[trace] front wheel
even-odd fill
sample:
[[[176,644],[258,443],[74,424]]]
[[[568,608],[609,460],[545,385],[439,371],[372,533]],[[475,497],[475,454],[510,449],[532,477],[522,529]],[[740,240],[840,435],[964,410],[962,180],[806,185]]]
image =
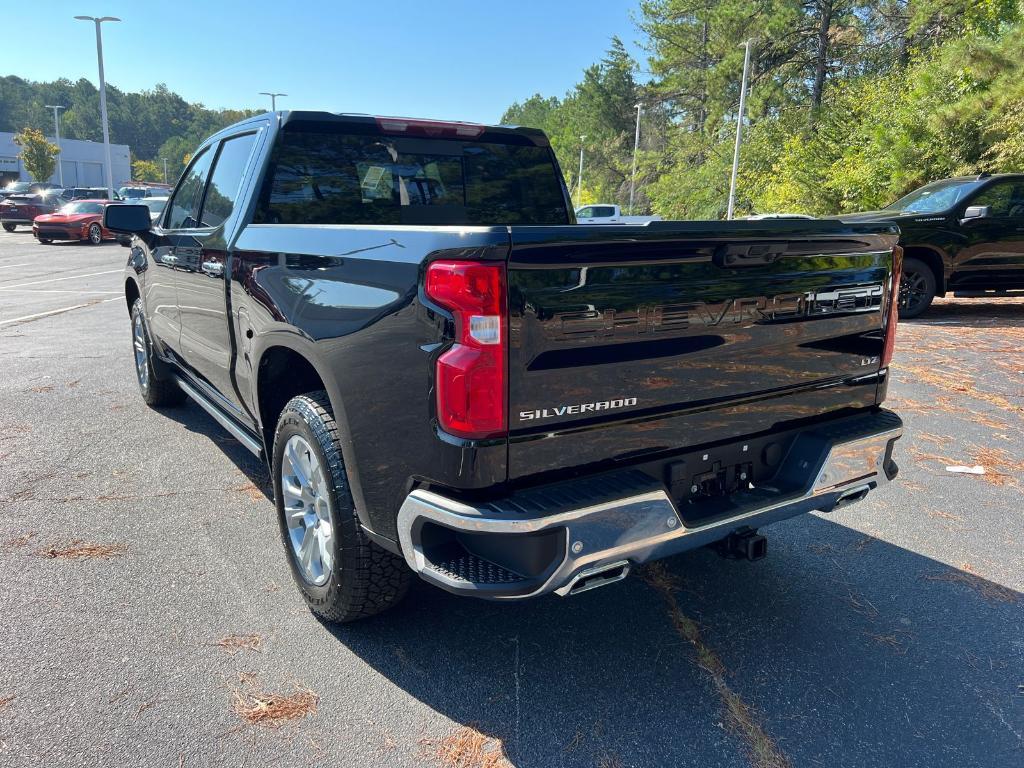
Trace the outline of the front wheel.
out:
[[[16,228],[15,224],[4,223],[2,226],[5,231],[9,233],[14,232]]]
[[[911,319],[919,316],[927,310],[935,296],[936,290],[936,280],[934,274],[928,265],[919,259],[911,258],[904,258],[899,293],[899,315],[901,319]]]
[[[88,233],[88,242],[93,245],[99,245],[102,241],[102,229],[98,223],[94,223],[89,226]]]
[[[275,498],[281,535],[295,582],[312,612],[325,621],[344,623],[371,616],[393,606],[403,598],[413,574],[403,560],[380,547],[368,538],[358,521],[342,457],[337,425],[326,392],[316,391],[295,397],[289,401],[280,415],[275,433],[272,466]]]
[[[162,363],[152,355],[152,345],[145,319],[142,300],[137,298],[132,307],[131,315],[133,348],[135,366],[140,393],[147,404],[151,406],[168,406],[180,404],[185,399],[185,394],[167,374]]]

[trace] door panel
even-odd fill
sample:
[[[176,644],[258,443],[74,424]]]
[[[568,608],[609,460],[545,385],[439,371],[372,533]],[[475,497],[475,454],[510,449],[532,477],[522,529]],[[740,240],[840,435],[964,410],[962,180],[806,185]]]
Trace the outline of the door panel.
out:
[[[178,299],[181,317],[181,343],[183,355],[191,371],[224,399],[222,403],[241,415],[242,405],[237,395],[232,375],[233,346],[225,278],[229,265],[226,230],[235,206],[256,139],[257,133],[247,133],[223,140],[220,144],[196,223],[200,229],[193,236],[192,242],[179,248],[181,263],[177,272]]]
[[[962,290],[995,290],[1024,287],[1024,181],[1010,181],[993,183],[969,201],[968,206],[989,206],[989,215],[983,218],[963,221],[961,231],[965,238],[965,245],[958,254],[955,270],[950,280],[950,288]]]

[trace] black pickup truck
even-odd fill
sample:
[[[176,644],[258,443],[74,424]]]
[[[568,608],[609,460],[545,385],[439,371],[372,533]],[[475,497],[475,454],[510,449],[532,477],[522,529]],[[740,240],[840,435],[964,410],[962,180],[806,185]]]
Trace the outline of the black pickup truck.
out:
[[[927,310],[935,296],[950,293],[959,298],[1024,295],[1024,174],[983,175],[952,178],[932,182],[914,191],[882,210],[842,216],[841,220],[848,222],[885,221],[897,224],[901,231],[900,244],[904,250],[903,271],[900,287],[899,315],[905,318],[915,318]]]
[[[296,582],[312,610],[327,620],[349,621],[380,611],[400,599],[413,573],[453,593],[500,599],[577,593],[624,578],[633,565],[715,542],[725,554],[758,559],[766,548],[758,527],[813,510],[829,511],[861,499],[897,474],[891,450],[903,427],[897,415],[882,409],[896,324],[897,227],[832,221],[664,222],[611,228],[576,226],[561,173],[545,135],[532,129],[308,112],[280,112],[253,118],[219,132],[199,148],[156,223],[144,205],[109,206],[104,217],[108,229],[133,236],[124,282],[140,393],[151,406],[174,405],[187,394],[270,467],[280,531]]]

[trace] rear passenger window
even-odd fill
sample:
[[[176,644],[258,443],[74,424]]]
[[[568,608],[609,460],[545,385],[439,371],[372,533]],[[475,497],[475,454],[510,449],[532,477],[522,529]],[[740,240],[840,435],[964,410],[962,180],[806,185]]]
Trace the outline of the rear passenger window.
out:
[[[361,224],[456,225],[567,224],[568,217],[560,180],[550,149],[529,144],[503,142],[397,136],[371,132],[363,134],[338,131],[341,125],[306,124],[287,128],[278,138],[254,222],[272,224]]]
[[[214,227],[219,225],[231,215],[240,190],[243,174],[254,143],[256,134],[250,133],[228,139],[222,142],[206,193],[200,220],[202,227]]]
[[[166,227],[170,229],[183,229],[196,228],[198,224],[196,214],[201,201],[202,192],[208,177],[213,154],[207,148],[196,158],[180,182],[171,202],[170,212],[166,220]]]

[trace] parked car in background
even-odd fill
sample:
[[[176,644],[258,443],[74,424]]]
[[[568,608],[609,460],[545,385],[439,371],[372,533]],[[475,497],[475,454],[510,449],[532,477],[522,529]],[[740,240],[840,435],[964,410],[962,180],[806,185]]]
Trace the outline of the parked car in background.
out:
[[[933,181],[880,210],[836,217],[846,222],[884,221],[897,224],[901,231],[900,242],[904,250],[899,309],[901,317],[914,318],[926,311],[935,296],[953,295],[958,298],[1024,295],[1024,174],[984,174]]]
[[[116,191],[121,199],[128,200],[139,200],[143,201],[148,198],[155,197],[162,197],[166,198],[169,194],[171,189],[170,185],[154,182],[140,183],[135,182],[131,183],[127,183]]]
[[[35,194],[41,192],[53,189],[59,189],[59,186],[48,182],[38,182],[19,181],[11,183],[0,189],[0,201],[11,195]]]
[[[580,207],[576,211],[577,224],[603,224],[608,225],[621,224],[644,224],[649,222],[662,220],[660,216],[626,216],[622,214],[619,206],[611,204],[597,204]]]
[[[59,193],[65,202],[77,200],[87,200],[108,199],[108,190],[104,187],[70,187],[64,189]],[[116,201],[122,199],[116,191],[113,199]]]
[[[34,193],[16,194],[10,195],[0,203],[0,224],[6,232],[14,232],[17,226],[29,226],[37,216],[53,212],[59,208],[63,202],[57,190],[46,189]]]
[[[53,213],[37,216],[33,222],[33,235],[40,243],[48,244],[55,240],[67,240],[86,241],[97,246],[104,240],[114,239],[114,235],[103,226],[103,216],[105,208],[119,202],[106,199],[72,201]]]

